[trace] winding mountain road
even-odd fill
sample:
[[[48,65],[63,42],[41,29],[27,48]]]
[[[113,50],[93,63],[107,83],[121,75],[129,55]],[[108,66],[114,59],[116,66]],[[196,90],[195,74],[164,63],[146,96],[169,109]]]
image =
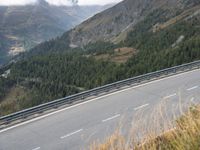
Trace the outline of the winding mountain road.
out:
[[[181,101],[186,102],[194,101],[198,102],[198,98],[200,98],[200,70],[196,70],[184,73],[159,80],[154,81],[136,87],[132,87],[90,100],[86,102],[69,107],[37,118],[0,131],[0,150],[77,150],[87,148],[88,145],[95,140],[102,140],[114,132],[114,131],[122,120],[127,120],[122,123],[133,125],[132,116],[142,110],[144,115],[148,116],[156,106],[160,103],[167,101],[170,103],[170,107],[166,110],[174,109],[174,105],[179,103],[180,99],[180,94],[182,98]]]

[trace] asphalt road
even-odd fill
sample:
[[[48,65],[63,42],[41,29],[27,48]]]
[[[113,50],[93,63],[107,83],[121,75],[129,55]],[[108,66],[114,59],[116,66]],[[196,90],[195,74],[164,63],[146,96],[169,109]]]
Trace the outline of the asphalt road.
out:
[[[88,144],[96,140],[102,141],[106,137],[113,133],[116,128],[123,124],[130,127],[132,125],[136,124],[137,119],[144,120],[150,116],[154,116],[156,111],[153,110],[161,104],[166,106],[167,112],[176,112],[177,106],[180,102],[187,105],[190,102],[198,102],[198,98],[200,98],[200,70],[197,70],[181,74],[135,87],[131,87],[127,89],[110,94],[84,103],[49,114],[42,118],[38,118],[22,124],[15,127],[0,131],[0,150],[72,150],[87,149]],[[124,134],[129,133],[124,130]],[[137,117],[132,117],[137,115]]]

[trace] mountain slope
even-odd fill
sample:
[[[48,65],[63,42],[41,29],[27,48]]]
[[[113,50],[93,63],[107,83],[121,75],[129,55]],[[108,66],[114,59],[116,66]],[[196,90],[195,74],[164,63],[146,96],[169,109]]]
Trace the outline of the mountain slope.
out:
[[[179,15],[185,11],[195,6],[200,4],[199,0],[154,0],[148,1],[150,0],[139,0],[141,1],[133,0],[125,0],[115,6],[100,13],[82,23],[71,30],[67,33],[62,36],[62,38],[57,40],[57,42],[63,39],[69,40],[69,46],[73,48],[76,47],[81,47],[89,43],[93,43],[99,41],[109,41],[115,43],[119,43],[126,39],[128,33],[132,30],[134,30],[134,26],[138,23],[142,21],[147,16],[151,13],[157,11],[157,15],[162,14],[163,16],[156,20],[153,25],[167,21],[167,20]],[[186,13],[185,17],[191,15],[191,12]]]
[[[154,10],[159,8],[166,11],[170,11],[170,13],[164,15],[168,15],[165,17],[170,17],[190,7],[192,7],[199,3],[199,1],[197,0],[190,0],[192,1],[186,0],[150,0],[152,1],[146,0],[125,0],[112,8],[105,11],[100,14],[98,14],[90,19],[86,21],[72,30],[70,34],[71,45],[75,45],[80,46],[87,44],[90,42],[99,41],[97,40],[115,41],[115,38],[127,30],[133,27],[140,21],[144,19],[144,17]]]
[[[120,43],[126,40],[128,33],[135,29],[136,25],[144,20],[148,21],[149,26],[140,29],[144,32],[149,32],[149,30],[154,30],[161,27],[162,23],[166,22],[164,26],[172,24],[191,16],[194,13],[198,13],[200,1],[196,0],[144,0],[139,1],[135,0],[125,0],[115,6],[100,13],[82,23],[71,30],[67,32],[60,37],[54,40],[43,43],[39,45],[32,50],[36,52],[58,51],[63,51],[70,48],[82,47],[90,43],[94,43],[99,41],[103,41],[115,43]],[[148,15],[150,19],[145,19]]]
[[[100,6],[80,6],[76,5],[72,6],[60,6],[50,5],[42,0],[34,5],[18,6],[10,6],[8,7],[4,6],[0,6],[0,35],[1,39],[0,44],[0,53],[2,54],[0,59],[0,63],[3,62],[3,59],[6,59],[6,55],[10,56],[14,56],[19,53],[31,48],[40,43],[44,41],[55,37],[61,34],[70,29],[84,20],[101,11],[111,6],[112,5]]]

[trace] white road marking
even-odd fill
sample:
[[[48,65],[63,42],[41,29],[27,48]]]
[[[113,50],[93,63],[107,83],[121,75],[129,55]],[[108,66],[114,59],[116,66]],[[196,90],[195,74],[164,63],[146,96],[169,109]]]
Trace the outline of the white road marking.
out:
[[[173,78],[183,75],[195,72],[200,71],[200,69],[195,69],[197,70],[188,71],[190,72],[185,72],[175,75],[170,76],[165,78],[160,79],[151,81],[147,83],[141,84],[133,87],[127,88],[123,90],[118,91],[105,95],[89,100],[72,106],[61,109],[57,111],[55,111],[51,113],[46,114],[30,120],[20,123],[10,127],[4,129],[0,131],[0,133],[6,132],[7,131],[18,127],[21,126],[37,121],[45,118],[56,114],[72,108],[74,108],[85,104],[90,103],[97,100],[114,95],[118,93],[121,93],[129,90],[136,89],[136,88],[145,86],[150,84],[159,82],[165,80],[172,78]]]
[[[110,120],[120,117],[120,114],[117,114],[117,115],[110,117],[106,119],[102,120],[102,122],[110,121]]]
[[[173,97],[177,95],[176,93],[169,95],[163,98],[166,99]]]
[[[39,147],[35,148],[31,150],[39,150],[41,148]]]
[[[143,108],[149,106],[149,104],[145,104],[143,105],[142,105],[138,107],[134,108],[134,110],[138,110]]]
[[[79,129],[81,130],[78,130],[68,134],[61,137],[59,138],[63,139],[69,137],[82,131],[83,131],[83,129]]]
[[[187,91],[190,91],[198,88],[198,86],[193,86],[195,87],[188,88]]]

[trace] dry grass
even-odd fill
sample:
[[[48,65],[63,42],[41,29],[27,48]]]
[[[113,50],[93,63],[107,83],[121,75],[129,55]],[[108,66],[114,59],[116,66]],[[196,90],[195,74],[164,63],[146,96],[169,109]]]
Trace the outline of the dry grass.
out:
[[[10,93],[7,93],[5,98],[1,101],[0,106],[0,114],[1,116],[9,114],[17,111],[20,110],[20,103],[19,99],[21,99],[21,97],[25,96],[27,92],[23,87],[15,86],[17,87],[13,87],[9,92]]]
[[[131,57],[137,53],[137,52],[134,48],[128,47],[125,47],[121,48],[115,49],[113,54],[102,54],[94,56],[96,60],[100,60],[109,61],[117,63],[124,63]]]
[[[200,148],[200,105],[190,105],[191,107],[185,111],[187,103],[184,107],[180,107],[181,104],[176,106],[179,108],[179,112],[174,113],[170,115],[167,112],[168,107],[164,104],[158,107],[152,113],[152,115],[149,114],[146,118],[142,117],[144,112],[138,112],[135,119],[134,124],[129,132],[129,136],[123,136],[121,129],[116,131],[112,136],[107,139],[102,143],[98,143],[96,142],[90,145],[90,150],[199,150]],[[178,119],[176,118],[178,113]],[[148,121],[143,122],[147,119]]]
[[[169,27],[169,26],[174,24],[185,18],[186,18],[194,14],[194,10],[195,11],[200,9],[200,6],[195,6],[197,7],[194,7],[185,11],[179,15],[171,19],[164,23],[160,24],[159,23],[154,26],[153,28],[153,32],[157,32],[166,28]]]
[[[188,112],[179,119],[178,119],[176,123],[176,127],[170,130],[165,132],[159,136],[155,137],[156,136],[149,137],[147,142],[141,145],[137,145],[133,148],[135,149],[148,150],[146,149],[153,150],[162,149],[166,150],[170,149],[175,150],[199,150],[200,148],[200,106],[195,106],[197,107],[192,107]]]

